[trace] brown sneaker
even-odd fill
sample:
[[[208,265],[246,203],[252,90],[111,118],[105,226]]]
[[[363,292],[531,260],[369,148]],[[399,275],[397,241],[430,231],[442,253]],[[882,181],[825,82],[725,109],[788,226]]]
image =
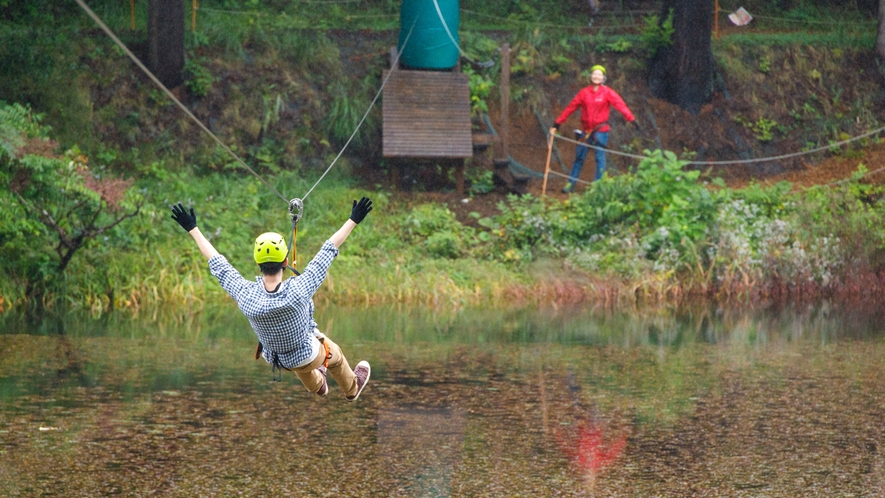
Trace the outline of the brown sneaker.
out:
[[[345,398],[349,401],[355,401],[360,395],[368,381],[370,376],[370,364],[366,361],[360,361],[354,369],[353,372],[356,377],[357,387],[357,391],[354,396]]]
[[[320,366],[316,369],[323,375],[323,382],[321,386],[316,393],[318,395],[322,397],[326,396],[328,393],[327,374],[327,370],[325,366]]]

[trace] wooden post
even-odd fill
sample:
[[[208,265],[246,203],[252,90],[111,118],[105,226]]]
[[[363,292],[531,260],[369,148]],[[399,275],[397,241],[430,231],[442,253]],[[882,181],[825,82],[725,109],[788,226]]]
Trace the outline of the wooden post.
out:
[[[397,157],[389,158],[390,162],[390,181],[392,188],[392,192],[398,192],[399,190],[400,173],[401,163],[401,158]]]
[[[714,15],[714,39],[719,39],[719,12],[720,8],[719,4],[719,0],[715,0]]]
[[[500,89],[501,97],[501,138],[502,150],[499,156],[503,159],[509,159],[509,114],[510,94],[509,89],[510,65],[510,47],[509,43],[505,43],[501,50],[502,57],[501,62],[501,85]]]
[[[130,0],[130,6],[131,30],[134,31],[135,29],[135,19],[134,4],[134,0]]]
[[[548,151],[546,161],[545,171],[544,176],[542,188],[542,197],[546,196],[546,190],[550,166],[550,162],[552,153],[552,149],[554,137],[553,133],[551,132],[548,138]]]
[[[465,191],[465,177],[464,173],[465,165],[465,161],[462,157],[455,160],[456,176],[456,187],[458,195],[463,195]]]
[[[394,46],[390,48],[389,57],[390,62],[391,70],[395,70],[399,68],[394,67],[394,64],[397,60],[398,54],[398,50],[397,46]]]

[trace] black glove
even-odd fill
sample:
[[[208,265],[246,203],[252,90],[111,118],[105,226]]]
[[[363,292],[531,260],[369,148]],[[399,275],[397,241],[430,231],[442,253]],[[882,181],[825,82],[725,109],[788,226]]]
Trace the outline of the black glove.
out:
[[[369,198],[364,196],[359,201],[353,200],[353,205],[351,214],[350,219],[356,223],[359,224],[366,216],[372,209],[372,203]]]
[[[551,127],[558,131],[561,124],[553,122],[555,123]]]
[[[185,231],[189,232],[197,227],[196,216],[192,207],[189,214],[180,202],[176,205],[173,205],[172,210],[172,217]]]
[[[641,133],[642,131],[642,130],[640,126],[637,122],[636,120],[635,120],[631,122],[632,124],[636,130],[636,131]]]

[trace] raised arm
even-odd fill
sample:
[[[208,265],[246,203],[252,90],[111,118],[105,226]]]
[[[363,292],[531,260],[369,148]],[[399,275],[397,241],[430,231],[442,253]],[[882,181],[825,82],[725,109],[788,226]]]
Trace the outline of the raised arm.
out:
[[[197,226],[196,216],[192,207],[188,213],[180,202],[172,207],[172,218],[182,226],[182,228],[190,234],[196,242],[201,252],[207,260],[219,254],[217,250],[212,245],[201,232]]]
[[[366,216],[372,209],[372,203],[369,198],[364,196],[359,202],[354,200],[350,217],[339,230],[332,235],[329,240],[335,245],[336,249],[342,245],[352,231]]]
[[[372,209],[372,202],[366,197],[362,197],[359,202],[354,199],[351,215],[341,228],[333,234],[307,266],[295,283],[297,290],[294,295],[303,298],[309,298],[315,293],[326,277],[328,269],[334,259],[338,254],[338,249],[357,225],[361,222]]]

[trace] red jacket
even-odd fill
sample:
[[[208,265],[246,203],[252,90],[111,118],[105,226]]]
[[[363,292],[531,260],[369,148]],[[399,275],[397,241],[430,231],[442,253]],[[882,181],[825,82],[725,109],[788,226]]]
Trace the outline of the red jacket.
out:
[[[597,129],[595,128],[609,119],[610,105],[623,114],[627,121],[631,122],[635,120],[634,116],[618,93],[606,86],[600,85],[596,91],[592,85],[581,89],[556,120],[556,124],[561,125],[579,106],[581,110],[581,121],[584,131],[589,133],[593,131],[606,132],[611,128],[606,124]]]

